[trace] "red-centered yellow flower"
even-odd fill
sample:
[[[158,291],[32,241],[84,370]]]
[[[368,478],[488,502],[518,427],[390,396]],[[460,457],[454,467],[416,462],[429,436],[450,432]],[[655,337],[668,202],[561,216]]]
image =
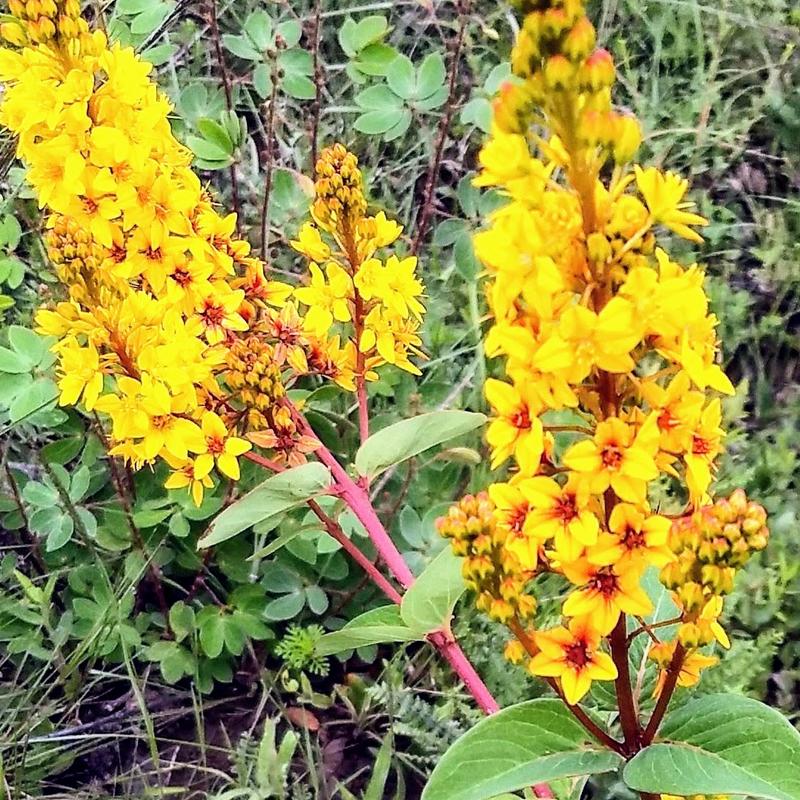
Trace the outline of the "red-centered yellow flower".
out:
[[[229,331],[243,331],[249,327],[239,312],[244,296],[244,292],[240,290],[234,291],[222,291],[218,290],[203,299],[196,307],[196,316],[203,327],[206,339],[211,344],[217,344],[224,341]]]
[[[693,202],[683,200],[688,188],[688,181],[671,172],[663,173],[654,167],[643,169],[636,164],[634,168],[637,185],[654,220],[661,223],[680,236],[696,243],[702,243],[703,239],[689,225],[704,226],[708,224],[707,220],[701,216],[686,210],[694,206]]]
[[[531,507],[524,523],[524,531],[543,542],[551,539],[555,539],[555,549],[560,559],[571,560],[580,557],[584,547],[596,544],[599,528],[599,522],[592,508],[592,499],[584,483],[572,474],[563,487],[552,478],[540,476],[519,482],[519,489],[527,499]]]
[[[629,502],[642,504],[646,501],[647,483],[657,478],[659,473],[655,460],[659,439],[659,433],[656,416],[652,413],[639,430],[616,417],[609,418],[598,424],[594,437],[577,443],[571,446],[562,460],[566,467],[584,475],[592,493],[599,494],[611,487],[619,498]]]
[[[575,561],[562,563],[562,568],[566,577],[579,588],[571,593],[564,602],[562,610],[564,615],[570,617],[585,617],[591,620],[592,626],[602,635],[607,635],[614,628],[622,614],[645,616],[653,611],[652,604],[646,593],[640,585],[641,569],[618,570],[615,566],[600,566],[590,563],[586,558]]]
[[[691,436],[690,430],[692,422],[699,415],[705,399],[702,393],[691,390],[691,381],[686,371],[680,371],[665,388],[651,380],[643,380],[640,387],[641,393],[653,412],[657,412],[657,422],[660,433],[659,449],[674,453],[681,453],[689,448]]]
[[[543,426],[538,416],[543,409],[538,397],[530,385],[521,388],[495,379],[488,379],[485,384],[485,393],[488,401],[498,416],[493,419],[487,431],[487,440],[492,450],[491,468],[495,469],[510,457],[514,455],[523,474],[531,475],[537,472],[545,446]]]
[[[533,358],[533,366],[545,372],[564,372],[569,382],[575,385],[584,380],[594,367],[613,373],[622,373],[631,371],[635,365],[629,353],[641,340],[643,333],[640,321],[635,318],[632,304],[620,297],[615,297],[597,314],[584,306],[574,305],[564,311],[560,317],[557,332],[544,341]]]
[[[609,520],[610,531],[601,533],[596,544],[587,551],[587,559],[590,563],[602,566],[615,565],[619,573],[630,569],[639,570],[642,564],[652,565],[661,567],[675,559],[673,552],[667,545],[671,524],[670,519],[657,515],[650,515],[632,504],[620,503],[614,507]]]
[[[530,510],[530,502],[520,487],[532,479],[526,479],[510,483],[495,483],[488,488],[489,495],[495,506],[494,514],[498,527],[508,533],[503,548],[515,555],[523,569],[531,570],[536,567],[538,560],[538,550],[541,543],[525,526],[527,516]]]
[[[198,473],[196,463],[190,460],[183,463],[165,454],[165,460],[175,469],[164,484],[166,489],[182,489],[188,487],[195,504],[198,508],[202,503],[205,489],[214,488],[214,483],[208,473],[202,475]]]
[[[684,457],[686,465],[686,479],[692,501],[698,504],[704,502],[712,479],[715,459],[722,450],[722,440],[725,434],[721,426],[721,404],[719,398],[714,398],[703,411],[692,430],[691,447]]]
[[[215,412],[207,411],[202,416],[201,427],[205,442],[205,451],[198,455],[194,463],[194,474],[201,479],[209,474],[215,463],[221,473],[234,480],[239,480],[240,472],[237,457],[250,450],[252,446],[250,442],[238,437],[230,435],[222,419]]]
[[[600,650],[601,634],[586,620],[572,619],[568,628],[560,626],[549,630],[535,633],[534,640],[540,651],[531,660],[529,668],[532,673],[539,676],[558,678],[566,701],[572,705],[577,704],[589,691],[593,680],[615,680],[618,674],[615,664],[609,655]]]

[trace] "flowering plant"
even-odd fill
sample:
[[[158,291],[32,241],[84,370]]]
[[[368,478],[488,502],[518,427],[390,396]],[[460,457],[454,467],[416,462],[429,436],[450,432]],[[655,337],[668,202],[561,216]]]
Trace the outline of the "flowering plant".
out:
[[[47,221],[46,246],[64,289],[60,300],[39,310],[36,324],[55,340],[61,404],[97,413],[113,457],[138,470],[164,461],[170,468],[166,488],[189,491],[197,505],[224,480],[233,499],[243,458],[271,473],[256,489],[227,505],[200,544],[209,549],[251,526],[305,505],[390,601],[318,641],[320,655],[378,642],[427,640],[442,654],[489,717],[457,742],[437,767],[426,790],[427,800],[480,800],[531,786],[538,797],[552,797],[566,779],[619,770],[628,786],[643,796],[743,794],[779,800],[800,799],[800,735],[776,712],[745,698],[702,696],[667,712],[678,687],[692,687],[716,660],[711,648],[729,644],[720,619],[737,570],[768,541],[765,510],[739,491],[715,502],[710,490],[723,441],[721,396],[735,391],[717,362],[716,316],[709,312],[701,269],[672,259],[666,232],[695,243],[705,220],[693,211],[684,178],[633,162],[642,136],[636,119],[613,108],[614,64],[609,52],[598,48],[582,0],[521,0],[522,24],[512,57],[513,77],[495,102],[492,134],[481,153],[477,186],[492,187],[506,200],[474,241],[485,268],[491,321],[485,351],[501,360],[503,376],[485,382],[492,469],[505,469],[485,492],[459,500],[438,524],[451,543],[416,581],[370,502],[369,483],[390,466],[485,423],[483,414],[437,411],[371,433],[367,387],[384,364],[419,374],[424,293],[415,256],[400,252],[401,227],[382,213],[370,214],[356,157],[339,144],[325,149],[318,160],[311,218],[291,244],[308,262],[301,286],[278,282],[237,233],[236,214],[222,215],[191,167],[191,153],[171,134],[169,103],[150,78],[151,66],[87,25],[75,0],[10,0],[11,15],[2,25],[0,122],[17,137],[17,151]],[[556,695],[501,711],[453,637],[449,618],[464,587],[473,591],[477,608],[509,630],[506,658],[545,680]],[[351,471],[322,443],[293,390],[307,377],[331,381],[354,396],[361,445]],[[558,619],[544,619],[536,592],[546,574],[560,580],[565,592]],[[371,540],[388,576],[348,537],[336,515],[349,508]]]
[[[520,33],[511,55],[514,81],[505,85],[495,103],[492,134],[481,151],[477,186],[495,187],[507,199],[475,240],[476,252],[486,267],[492,323],[486,339],[487,353],[503,360],[505,379],[487,379],[484,392],[493,412],[487,434],[494,468],[509,464],[508,477],[455,504],[438,525],[458,555],[479,609],[508,628],[507,659],[548,682],[562,703],[541,699],[500,713],[464,736],[440,763],[426,791],[426,798],[484,798],[531,783],[623,768],[624,781],[643,796],[792,793],[790,769],[769,755],[779,740],[796,765],[800,736],[774,712],[751,700],[705,696],[666,714],[677,687],[693,687],[717,660],[712,646],[731,646],[719,618],[738,569],[767,544],[766,512],[740,490],[716,502],[709,495],[724,437],[720,396],[735,390],[717,363],[716,317],[709,310],[700,267],[675,262],[664,233],[701,243],[697,229],[707,224],[686,198],[688,182],[675,174],[633,162],[642,137],[638,120],[612,107],[615,67],[610,53],[596,47],[595,32],[580,0],[522,0]],[[558,620],[537,617],[537,581],[546,573],[561,576],[566,590]],[[597,682],[613,682],[613,700],[605,709]],[[760,790],[742,780],[739,769],[766,782]]]

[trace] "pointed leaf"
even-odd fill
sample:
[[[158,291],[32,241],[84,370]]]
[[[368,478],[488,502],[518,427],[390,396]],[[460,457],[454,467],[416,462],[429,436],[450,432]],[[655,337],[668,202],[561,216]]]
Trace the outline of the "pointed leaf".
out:
[[[540,782],[612,771],[622,763],[621,757],[594,742],[561,701],[547,698],[531,701],[507,708],[483,720],[454,743],[438,763],[422,795],[422,800],[487,800],[505,792],[516,791]]]
[[[687,703],[666,717],[658,738],[671,741],[648,746],[630,761],[624,771],[624,781],[637,791],[683,795],[707,794],[734,794],[778,800],[800,800],[800,734],[780,712],[753,699],[731,694],[705,695]]]
[[[401,605],[401,616],[406,625],[423,635],[448,626],[455,604],[466,588],[462,575],[461,559],[454,555],[449,545],[439,553],[405,593]]]
[[[407,642],[419,640],[421,636],[410,629],[402,620],[399,607],[395,605],[376,608],[361,615],[344,626],[341,630],[323,635],[317,643],[315,650],[318,655],[326,656],[363,646],[391,642]]]
[[[487,421],[484,414],[455,410],[448,411],[435,411],[396,423],[375,433],[360,447],[356,455],[355,463],[358,473],[373,478],[392,465],[408,459],[432,447],[481,427]]]
[[[202,538],[198,544],[198,548],[206,548],[223,542],[256,523],[269,517],[289,510],[324,492],[331,483],[331,477],[327,469],[317,462],[310,462],[271,477],[220,513],[212,523],[206,536]]]

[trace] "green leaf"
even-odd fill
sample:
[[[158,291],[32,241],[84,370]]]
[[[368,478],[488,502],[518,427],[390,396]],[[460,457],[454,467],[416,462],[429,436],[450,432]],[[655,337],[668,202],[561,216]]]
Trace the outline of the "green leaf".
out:
[[[388,20],[384,16],[376,15],[372,15],[362,18],[357,24],[351,17],[347,18],[340,28],[338,35],[339,44],[348,57],[354,58],[365,48],[378,42],[385,37],[389,30]]]
[[[319,615],[323,614],[329,608],[329,601],[327,596],[323,589],[316,585],[307,587],[305,591],[306,597],[306,602],[309,608],[314,614]]]
[[[416,91],[415,95],[417,99],[424,99],[429,97],[442,88],[446,77],[446,70],[444,60],[440,52],[435,52],[428,55],[423,61],[418,71],[416,84]]]
[[[684,795],[703,794],[732,794],[766,798],[770,800],[800,800],[800,734],[780,712],[753,699],[731,694],[713,694],[692,700],[667,716],[658,737],[672,743],[658,743],[644,749],[629,762],[624,771],[624,779],[628,786],[639,791]]]
[[[422,795],[422,800],[486,800],[504,792],[516,791],[537,783],[615,770],[623,762],[621,757],[595,743],[560,700],[545,698],[531,701],[507,708],[483,720],[454,743],[437,764]]]
[[[415,96],[416,88],[416,73],[412,62],[407,56],[400,54],[394,59],[386,75],[387,82],[390,88],[400,97],[404,99],[410,99]]]
[[[225,155],[232,155],[234,148],[234,143],[225,127],[218,121],[208,118],[203,118],[198,120],[197,127],[199,131],[205,139],[213,144],[222,151]]]
[[[276,36],[280,36],[284,41],[286,48],[294,48],[298,43],[302,35],[302,23],[298,20],[287,20],[277,25],[275,30]]]
[[[47,342],[45,338],[40,336],[33,331],[24,327],[17,325],[11,325],[8,329],[8,335],[11,346],[14,350],[33,365],[37,364],[41,361],[45,354],[47,349]]]
[[[0,372],[18,374],[28,372],[32,369],[33,363],[26,357],[17,352],[4,347],[0,347]]]
[[[301,74],[291,73],[287,73],[282,80],[281,86],[284,92],[295,99],[308,100],[316,98],[316,88],[314,82],[308,77]]]
[[[65,545],[71,540],[74,530],[74,521],[69,515],[63,514],[55,527],[52,528],[46,540],[45,549],[48,553],[59,549]]]
[[[259,63],[256,67],[252,74],[252,79],[253,87],[261,98],[265,99],[270,96],[272,89],[272,80],[270,68],[264,63]]]
[[[367,111],[382,109],[396,109],[402,107],[399,98],[386,86],[382,84],[378,84],[361,91],[355,97],[356,104],[361,108]]]
[[[261,59],[261,54],[256,48],[250,39],[243,35],[226,34],[221,37],[225,48],[235,55],[246,60],[255,61]]]
[[[142,35],[149,34],[158,29],[173,10],[175,4],[166,2],[153,3],[150,8],[135,16],[130,25],[130,30],[133,35]]]
[[[413,116],[410,110],[406,108],[404,108],[397,123],[384,134],[384,140],[388,142],[399,138],[406,133],[412,122]]]
[[[448,627],[456,603],[466,587],[462,576],[461,559],[454,555],[450,547],[446,546],[433,560],[406,592],[401,603],[401,616],[406,625],[421,634],[425,634]]]
[[[393,62],[398,54],[396,50],[389,45],[381,44],[375,44],[369,46],[359,53],[358,59],[353,62],[353,66],[361,73],[374,77],[381,77],[386,75],[390,69]]]
[[[355,465],[359,474],[372,478],[391,466],[421,453],[430,448],[483,426],[487,420],[484,414],[457,410],[436,411],[421,415],[391,425],[370,436],[358,450],[355,460]]]
[[[485,133],[489,133],[491,129],[492,113],[492,107],[489,99],[478,97],[471,100],[462,107],[460,114],[460,122],[464,125],[474,125]]]
[[[59,393],[55,384],[50,378],[42,378],[37,380],[28,387],[25,392],[17,395],[9,410],[11,421],[16,422],[23,421],[37,413],[53,406]]]
[[[273,25],[272,20],[268,14],[260,9],[252,12],[245,21],[244,26],[245,32],[257,49],[257,51],[263,52],[271,46],[273,42]]]
[[[211,658],[215,658],[223,652],[224,645],[225,621],[220,613],[216,612],[204,618],[200,624],[200,644],[205,654]]]
[[[283,595],[267,603],[264,610],[264,614],[268,619],[277,621],[290,619],[298,615],[305,605],[306,599],[305,593],[301,590],[296,590],[288,594]]]
[[[362,114],[354,121],[354,128],[358,131],[369,135],[386,133],[400,123],[403,117],[403,109],[399,107],[387,107]]]
[[[340,630],[323,635],[318,642],[314,652],[321,656],[326,656],[363,646],[391,642],[407,642],[416,641],[423,638],[406,625],[401,617],[399,606],[389,605],[368,611],[351,621]]]
[[[177,641],[181,641],[192,634],[195,628],[195,614],[192,608],[182,601],[178,601],[170,608],[169,615],[170,628],[174,634]]]
[[[267,518],[289,510],[324,492],[331,483],[330,472],[319,462],[310,462],[271,477],[228,507],[212,522],[208,532],[198,543],[198,548],[207,548],[223,542],[256,523]]]

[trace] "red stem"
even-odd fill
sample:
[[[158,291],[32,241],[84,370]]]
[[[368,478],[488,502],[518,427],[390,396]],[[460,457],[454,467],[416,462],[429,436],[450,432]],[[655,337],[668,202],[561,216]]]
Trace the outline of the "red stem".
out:
[[[634,701],[630,676],[626,627],[626,615],[621,613],[619,621],[609,637],[612,658],[617,668],[618,675],[615,681],[615,686],[621,725],[623,731],[625,748],[630,755],[640,749],[640,738],[641,732],[638,715]]]
[[[397,604],[401,603],[402,597],[375,565],[346,535],[339,524],[322,509],[316,501],[309,500],[308,505],[314,513],[322,522],[326,530],[361,567],[369,576],[373,583],[384,592],[388,599]]]
[[[675,689],[686,652],[682,645],[678,643],[670,663],[667,669],[667,676],[652,715],[642,737],[642,745],[647,746],[652,742],[656,735],[666,712]]]

